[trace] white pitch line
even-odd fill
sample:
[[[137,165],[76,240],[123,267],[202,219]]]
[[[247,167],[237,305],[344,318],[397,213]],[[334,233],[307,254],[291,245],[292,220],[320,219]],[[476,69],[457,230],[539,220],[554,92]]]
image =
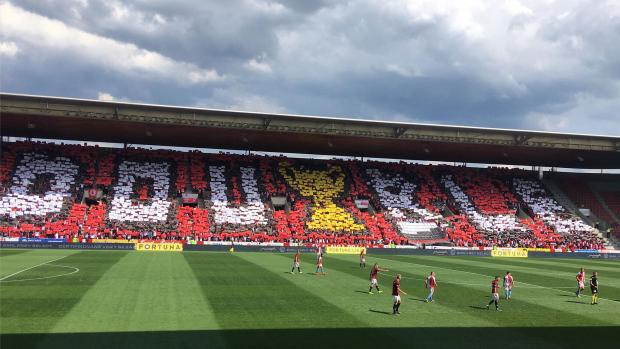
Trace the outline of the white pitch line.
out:
[[[451,281],[442,281],[443,284],[452,284],[457,285],[474,286],[485,287],[490,286],[486,284],[474,283],[467,283]],[[541,286],[535,285],[531,285],[529,286],[519,286],[520,290],[522,288],[529,288],[533,289],[542,288],[546,288]],[[419,280],[421,281],[426,279],[422,278],[408,277],[403,277],[401,276],[402,279]],[[569,287],[563,286],[560,286],[556,287],[551,287],[555,289],[560,289],[564,288],[568,289],[572,289],[576,288],[572,286]],[[393,276],[390,274],[380,272],[378,273],[384,275],[389,276]]]
[[[389,259],[377,257],[372,256],[375,258],[388,261],[395,262],[401,262],[431,268],[448,270],[456,272],[466,273],[476,275],[487,277],[491,277],[493,276],[472,272],[464,271],[448,268],[435,266],[431,266],[423,264],[416,263],[396,260]],[[518,283],[523,284],[556,291],[572,294],[574,294],[574,292],[562,290],[557,288],[550,287],[544,286],[523,282]],[[601,297],[598,298],[607,300],[620,303],[620,301],[615,300]]]
[[[27,281],[42,280],[49,279],[66,276],[74,274],[80,271],[80,269],[75,267],[66,266],[53,264],[49,264],[49,265],[71,269],[75,269],[71,272],[62,274],[58,274],[50,276],[41,277],[35,278],[22,279],[12,280],[5,280],[7,281],[0,280],[0,283],[5,283],[22,282]]]
[[[57,261],[64,258],[68,257],[68,255],[53,260],[38,264],[22,270],[16,272],[1,278],[0,277],[0,281],[2,281],[16,275],[43,265]]]

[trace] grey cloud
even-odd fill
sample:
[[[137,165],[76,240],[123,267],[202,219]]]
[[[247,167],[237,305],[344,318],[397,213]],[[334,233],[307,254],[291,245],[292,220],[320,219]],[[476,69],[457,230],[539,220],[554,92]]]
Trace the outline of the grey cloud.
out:
[[[94,98],[101,91],[123,98],[155,103],[210,106],[221,108],[253,108],[265,111],[488,126],[546,129],[555,125],[561,130],[588,132],[599,129],[591,123],[579,120],[604,120],[606,133],[620,134],[620,118],[609,113],[620,104],[620,47],[620,9],[611,1],[583,2],[576,0],[548,3],[535,0],[522,0],[522,8],[503,9],[501,0],[486,2],[486,6],[466,8],[451,1],[296,1],[238,0],[221,2],[144,0],[118,2],[98,0],[82,1],[44,1],[24,0],[14,4],[29,11],[61,21],[71,27],[126,43],[205,69],[216,69],[226,80],[205,86],[184,86],[179,83],[114,72],[53,50],[41,52],[16,40],[21,52],[17,58],[7,60],[0,75],[3,90]],[[248,62],[253,59],[269,69],[248,69]]]
[[[207,4],[203,1],[191,1],[180,3],[172,3],[168,1],[117,1],[91,0],[87,6],[76,5],[71,8],[67,7],[62,11],[54,10],[59,6],[57,2],[46,3],[30,0],[26,0],[23,8],[63,21],[68,24],[89,32],[118,40],[135,44],[140,47],[158,52],[173,58],[220,69],[233,69],[247,60],[262,54],[270,55],[278,49],[273,28],[293,22],[298,15],[294,13],[270,14],[254,10],[244,1],[234,0]],[[118,19],[119,13],[123,13],[123,19]],[[161,23],[156,19],[161,17]]]

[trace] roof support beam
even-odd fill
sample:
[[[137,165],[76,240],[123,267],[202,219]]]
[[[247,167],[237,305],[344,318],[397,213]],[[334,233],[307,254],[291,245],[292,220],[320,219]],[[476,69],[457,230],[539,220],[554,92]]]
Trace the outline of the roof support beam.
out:
[[[397,127],[395,128],[394,129],[394,137],[397,138],[398,138],[404,134],[408,129],[409,128],[403,127]]]
[[[514,137],[514,141],[516,145],[522,145],[530,139],[532,138],[532,136],[526,135],[515,135]]]
[[[298,152],[319,153],[325,151],[325,138],[338,145],[327,151],[330,155],[350,155],[380,157],[424,158],[447,161],[485,162],[527,165],[585,168],[620,168],[620,137],[555,133],[549,132],[387,122],[321,117],[239,112],[220,110],[139,104],[114,101],[99,101],[0,93],[0,120],[3,136],[50,138],[134,143],[139,141],[145,144],[191,146],[216,148],[225,147],[248,149],[246,145],[235,142],[242,134],[253,140],[252,145],[258,150],[279,152],[294,149]],[[410,144],[412,150],[401,151],[392,147]],[[174,134],[168,133],[166,127],[176,127]],[[71,132],[72,127],[80,127],[80,132]],[[579,154],[588,161],[576,161]],[[146,128],[153,133],[150,137],[145,135]],[[424,151],[424,145],[429,145],[429,152]],[[281,139],[274,140],[275,134]]]

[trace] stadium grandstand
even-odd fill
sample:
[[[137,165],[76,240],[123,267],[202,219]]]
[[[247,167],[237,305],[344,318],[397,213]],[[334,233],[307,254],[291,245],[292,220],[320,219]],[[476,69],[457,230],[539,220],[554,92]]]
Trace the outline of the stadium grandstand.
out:
[[[100,239],[162,241],[180,241],[186,244],[206,244],[213,242],[386,246],[436,244],[467,247],[526,247],[568,251],[579,249],[612,249],[618,246],[616,233],[620,224],[620,174],[542,171],[540,167],[586,169],[620,169],[620,137],[598,136],[498,129],[385,122],[230,111],[7,94],[0,97],[2,152],[0,167],[0,233],[3,238],[45,237],[84,242]],[[69,144],[67,141],[121,143],[117,148],[86,144]],[[173,148],[182,147],[235,150],[211,152]],[[164,146],[168,149],[149,149],[131,144]],[[329,159],[323,155],[351,157]],[[450,162],[438,165],[426,161]],[[304,155],[273,155],[281,153]]]

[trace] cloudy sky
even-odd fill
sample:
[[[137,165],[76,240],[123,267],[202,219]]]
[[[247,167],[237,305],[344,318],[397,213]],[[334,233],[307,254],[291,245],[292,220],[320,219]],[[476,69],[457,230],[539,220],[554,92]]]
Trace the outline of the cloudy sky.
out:
[[[620,135],[620,0],[533,0],[371,0],[349,1],[321,0],[271,0],[181,1],[143,0],[124,1],[102,0],[0,0],[0,91],[7,92],[245,110],[374,119]]]

